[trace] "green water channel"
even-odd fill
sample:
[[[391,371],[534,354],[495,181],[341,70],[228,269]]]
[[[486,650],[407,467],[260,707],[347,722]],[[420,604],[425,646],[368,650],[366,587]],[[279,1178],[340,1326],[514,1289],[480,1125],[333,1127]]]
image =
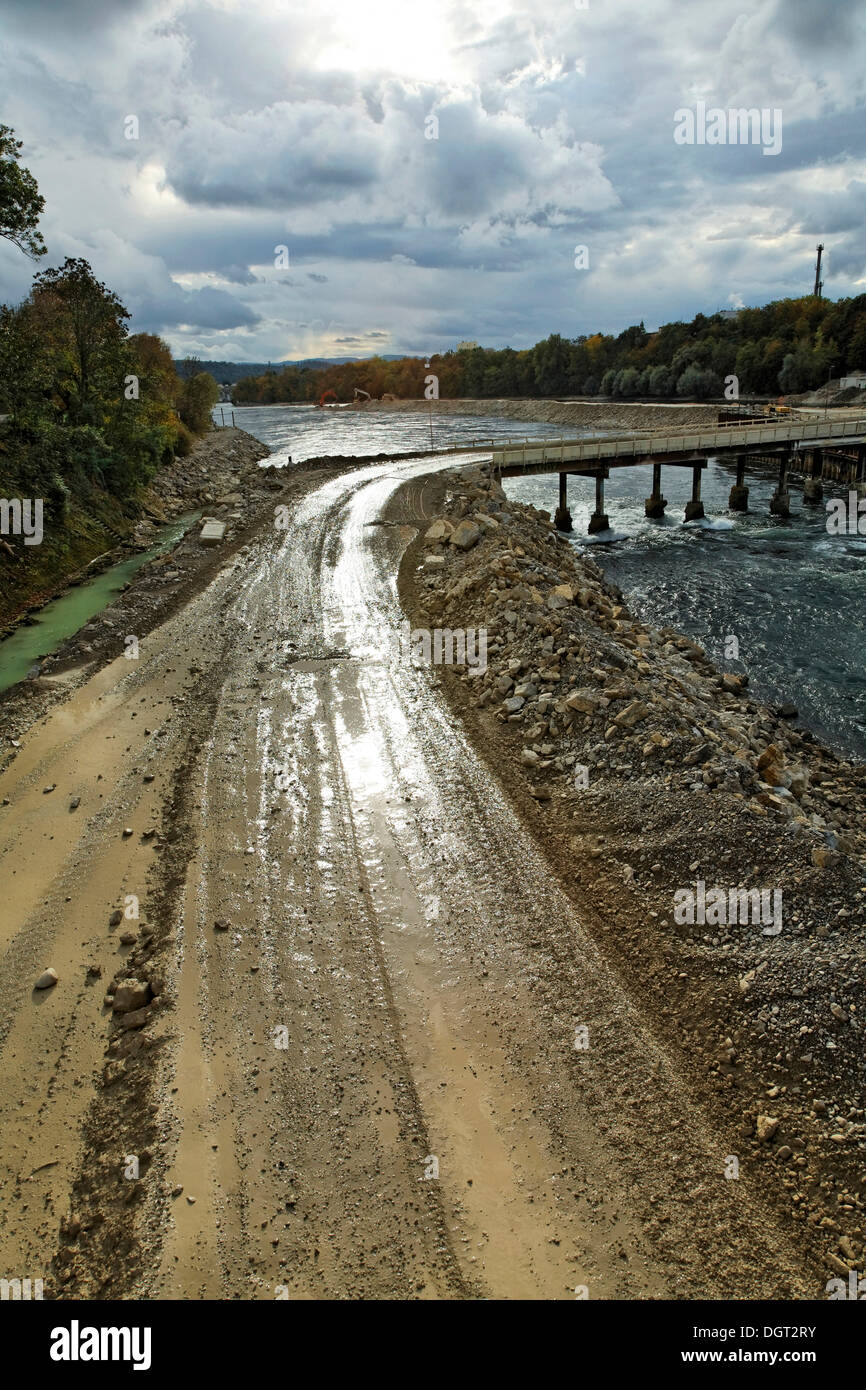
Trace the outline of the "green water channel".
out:
[[[0,644],[0,692],[26,678],[34,665],[81,629],[90,619],[110,605],[136,572],[148,561],[173,547],[187,530],[202,515],[199,510],[181,516],[158,531],[156,543],[148,549],[125,559],[45,605],[34,617],[34,623],[20,626]]]

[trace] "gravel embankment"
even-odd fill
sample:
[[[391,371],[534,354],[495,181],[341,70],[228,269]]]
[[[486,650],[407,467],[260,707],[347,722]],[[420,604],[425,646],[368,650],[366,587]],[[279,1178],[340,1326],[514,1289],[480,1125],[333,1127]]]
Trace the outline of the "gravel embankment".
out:
[[[544,399],[441,399],[435,401],[419,400],[375,401],[365,402],[357,408],[367,411],[386,411],[392,413],[426,411],[441,414],[508,418],[515,421],[548,423],[560,432],[570,429],[627,430],[713,424],[718,420],[718,405],[661,405],[610,402],[566,402]]]

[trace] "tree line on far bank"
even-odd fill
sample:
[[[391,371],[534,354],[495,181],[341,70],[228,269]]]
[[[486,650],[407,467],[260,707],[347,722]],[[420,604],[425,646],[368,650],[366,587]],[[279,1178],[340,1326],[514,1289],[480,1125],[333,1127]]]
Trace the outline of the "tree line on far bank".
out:
[[[432,372],[438,379],[438,393],[441,398],[517,397],[578,395],[623,398],[711,399],[723,396],[726,378],[736,376],[740,396],[794,394],[816,389],[835,376],[866,368],[866,294],[833,302],[812,296],[775,301],[760,308],[744,308],[734,314],[696,315],[692,322],[673,322],[649,333],[642,322],[615,336],[598,333],[570,339],[554,334],[526,350],[488,349],[473,345],[425,359],[407,357],[392,362],[377,358],[319,369],[291,367],[241,379],[232,388],[232,400],[239,405],[318,401],[325,391],[332,390],[339,401],[352,401],[356,387],[377,399],[388,393],[403,398],[422,398],[426,379]]]

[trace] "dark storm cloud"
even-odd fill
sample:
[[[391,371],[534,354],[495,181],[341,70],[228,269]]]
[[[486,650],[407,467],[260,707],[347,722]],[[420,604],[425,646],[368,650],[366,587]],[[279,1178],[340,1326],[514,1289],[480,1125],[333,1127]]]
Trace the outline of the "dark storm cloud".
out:
[[[170,188],[187,202],[214,207],[273,208],[288,209],[341,198],[354,191],[374,185],[378,176],[376,150],[356,115],[317,102],[299,108],[291,103],[250,115],[246,113],[236,121],[208,119],[194,123],[175,141],[167,167],[167,182]]]
[[[862,41],[864,28],[864,11],[862,0],[833,0],[829,3],[822,3],[818,0],[778,0],[775,12],[776,23],[786,31],[797,47],[808,51],[834,51],[845,48],[855,41]]]
[[[122,5],[116,0],[2,0],[0,7],[0,19],[24,30],[41,28],[47,24],[56,29],[92,30],[121,23],[132,14],[145,12],[154,8],[153,0],[124,0]]]
[[[176,287],[163,295],[144,294],[140,297],[132,296],[129,303],[137,321],[150,331],[159,331],[163,327],[191,324],[204,329],[226,330],[255,324],[259,317],[231,295],[217,289],[205,288],[194,291],[184,291]]]
[[[217,273],[220,278],[234,284],[243,285],[256,284],[259,278],[251,272],[248,266],[238,265],[226,265],[218,268]]]

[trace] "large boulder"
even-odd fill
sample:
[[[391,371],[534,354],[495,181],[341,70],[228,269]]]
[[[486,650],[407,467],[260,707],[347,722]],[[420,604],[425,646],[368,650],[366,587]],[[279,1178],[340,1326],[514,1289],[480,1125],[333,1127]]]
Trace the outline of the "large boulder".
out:
[[[605,700],[594,691],[589,689],[577,689],[566,698],[565,704],[568,709],[581,713],[594,714],[600,710],[606,704]]]
[[[112,1005],[114,1012],[122,1013],[133,1012],[141,1009],[150,1002],[151,994],[149,984],[133,978],[125,978],[119,982],[115,991]]]
[[[449,537],[451,545],[462,550],[467,550],[476,544],[481,534],[479,526],[468,519],[463,519]]]
[[[647,707],[642,701],[636,700],[626,706],[615,718],[614,722],[621,727],[630,728],[643,721],[650,713]]]

